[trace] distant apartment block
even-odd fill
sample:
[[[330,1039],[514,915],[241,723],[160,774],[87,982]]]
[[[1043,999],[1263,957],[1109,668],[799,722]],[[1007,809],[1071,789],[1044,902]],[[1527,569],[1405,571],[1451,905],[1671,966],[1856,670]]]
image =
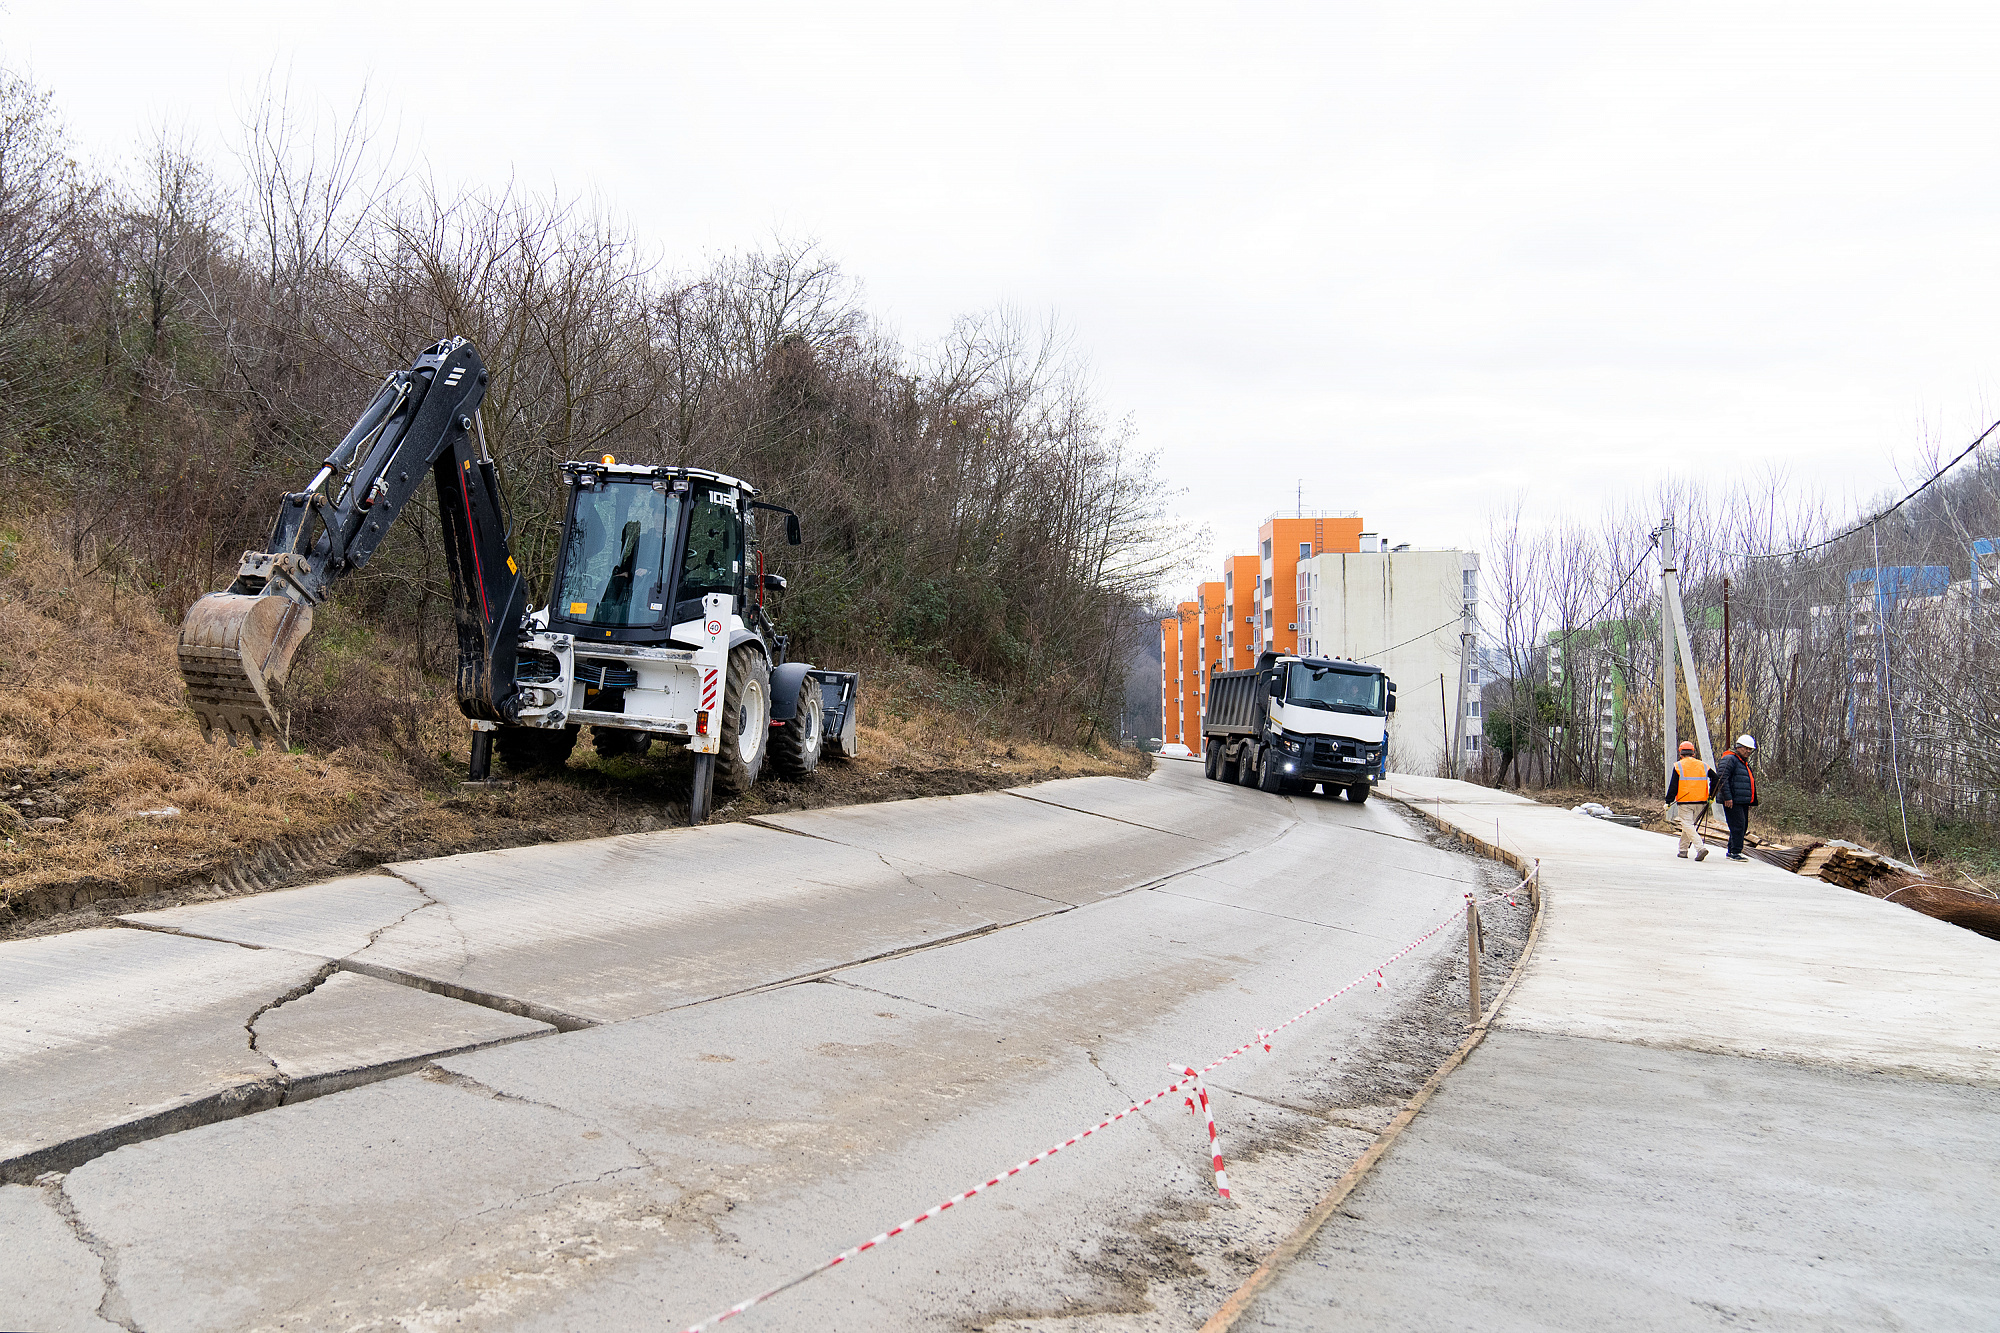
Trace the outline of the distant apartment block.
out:
[[[1399,712],[1391,727],[1391,766],[1410,771],[1437,771],[1456,731],[1462,751],[1477,758],[1483,732],[1479,717],[1482,678],[1477,651],[1461,663],[1461,621],[1468,610],[1476,617],[1478,557],[1461,551],[1394,550],[1353,511],[1298,511],[1269,515],[1259,527],[1257,554],[1226,557],[1219,581],[1205,582],[1162,623],[1162,741],[1198,748],[1212,673],[1253,667],[1262,651],[1345,657],[1379,664],[1399,686]],[[1444,717],[1463,696],[1466,716],[1449,730]],[[1413,707],[1413,684],[1432,690],[1428,706]],[[1441,712],[1433,683],[1442,674],[1448,696]],[[1461,666],[1468,676],[1465,689],[1458,689]]]

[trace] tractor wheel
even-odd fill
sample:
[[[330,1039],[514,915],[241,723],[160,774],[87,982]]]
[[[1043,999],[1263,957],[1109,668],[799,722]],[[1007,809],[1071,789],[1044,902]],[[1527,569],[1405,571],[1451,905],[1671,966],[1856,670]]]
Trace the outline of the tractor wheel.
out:
[[[650,747],[652,737],[642,732],[593,726],[592,746],[600,758],[608,759],[624,756],[644,757]]]
[[[518,773],[561,768],[567,763],[581,727],[571,725],[559,728],[542,728],[503,726],[495,733],[495,746],[502,764],[511,771]]]
[[[778,727],[770,728],[769,748],[771,761],[780,777],[793,781],[803,780],[816,769],[824,746],[824,708],[819,679],[808,677],[801,683],[793,718]]]
[[[769,728],[770,671],[764,656],[747,643],[731,652],[728,663],[713,784],[718,803],[745,795],[759,776],[766,756]]]
[[[1367,783],[1359,783],[1346,787],[1346,793],[1348,801],[1356,804],[1363,803],[1368,799],[1371,789]]]

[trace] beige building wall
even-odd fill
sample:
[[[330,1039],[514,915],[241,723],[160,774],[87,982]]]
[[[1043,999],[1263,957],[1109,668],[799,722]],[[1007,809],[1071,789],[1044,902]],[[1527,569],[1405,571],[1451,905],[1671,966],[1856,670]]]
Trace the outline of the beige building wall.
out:
[[[1379,665],[1398,688],[1398,711],[1389,722],[1389,769],[1421,775],[1439,773],[1449,744],[1448,722],[1458,704],[1461,665],[1469,676],[1464,692],[1466,713],[1460,732],[1462,758],[1476,765],[1483,740],[1477,709],[1480,693],[1475,653],[1462,663],[1461,641],[1462,609],[1471,602],[1476,622],[1478,555],[1458,550],[1403,550],[1322,554],[1300,564],[1298,576],[1299,651],[1306,656],[1338,657]]]

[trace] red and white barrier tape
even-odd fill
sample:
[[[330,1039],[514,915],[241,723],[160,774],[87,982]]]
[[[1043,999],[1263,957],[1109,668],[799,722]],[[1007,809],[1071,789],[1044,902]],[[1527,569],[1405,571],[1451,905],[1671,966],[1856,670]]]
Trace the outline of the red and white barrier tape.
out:
[[[1259,1029],[1255,1037],[1198,1069],[1191,1065],[1170,1066],[1178,1073],[1175,1081],[1164,1088],[1006,1170],[865,1241],[835,1255],[816,1266],[685,1329],[681,1333],[703,1333],[764,1302],[840,1266],[1075,1145],[1148,1106],[1186,1088],[1190,1090],[1186,1100],[1192,1112],[1205,1116],[1211,1162],[1219,1195],[1224,1199],[1231,1198],[1219,1135],[1205,1081],[1206,1074],[1260,1045],[1268,1053],[1272,1036],[1306,1018],[1373,977],[1379,989],[1386,989],[1385,971],[1459,920],[1461,909],[1454,907],[1443,920],[1375,967],[1271,1029]],[[1477,906],[1508,898],[1526,885],[1532,874],[1509,889],[1480,900]]]

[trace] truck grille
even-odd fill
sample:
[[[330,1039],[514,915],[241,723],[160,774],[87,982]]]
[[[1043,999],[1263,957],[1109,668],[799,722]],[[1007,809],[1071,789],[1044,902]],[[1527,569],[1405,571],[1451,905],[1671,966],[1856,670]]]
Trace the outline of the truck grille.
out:
[[[1313,766],[1327,768],[1340,766],[1342,759],[1356,761],[1364,765],[1368,762],[1367,747],[1360,742],[1349,740],[1322,740],[1314,742],[1312,760]]]

